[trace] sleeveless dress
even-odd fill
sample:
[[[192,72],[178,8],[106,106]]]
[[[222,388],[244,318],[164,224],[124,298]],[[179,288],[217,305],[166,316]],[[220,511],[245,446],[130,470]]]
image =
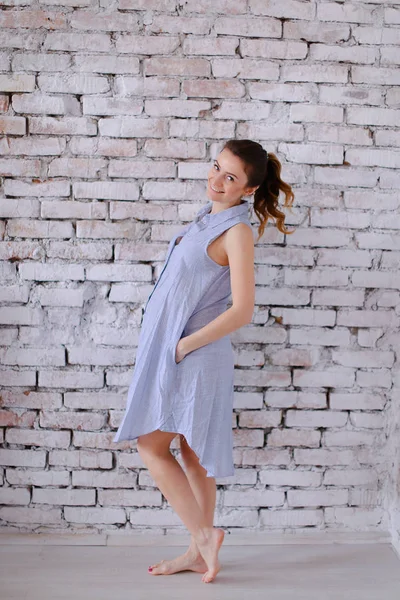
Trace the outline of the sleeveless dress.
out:
[[[207,470],[207,477],[226,477],[234,475],[232,422],[234,377],[234,358],[230,336],[224,336],[189,353],[178,364],[175,359],[176,347],[180,339],[200,329],[226,310],[231,293],[229,266],[218,265],[207,253],[208,245],[229,228],[243,221],[251,228],[247,201],[214,214],[209,214],[213,205],[210,200],[197,214],[195,220],[180,231],[171,239],[163,267],[144,308],[132,381],[129,388],[125,413],[113,441],[130,440],[158,429],[184,435],[187,442],[199,459],[200,464]],[[176,245],[177,238],[182,236],[181,241]]]

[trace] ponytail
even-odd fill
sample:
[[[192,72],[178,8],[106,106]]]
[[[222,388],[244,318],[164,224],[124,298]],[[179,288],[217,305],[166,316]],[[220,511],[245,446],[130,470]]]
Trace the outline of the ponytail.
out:
[[[256,191],[254,195],[254,210],[260,221],[258,240],[263,235],[265,227],[269,218],[273,218],[279,231],[283,233],[290,234],[294,232],[286,229],[284,225],[285,215],[282,211],[278,209],[280,192],[285,193],[284,207],[291,207],[294,199],[294,194],[290,185],[285,182],[281,179],[281,163],[274,154],[268,153],[267,157],[266,174],[260,186]]]

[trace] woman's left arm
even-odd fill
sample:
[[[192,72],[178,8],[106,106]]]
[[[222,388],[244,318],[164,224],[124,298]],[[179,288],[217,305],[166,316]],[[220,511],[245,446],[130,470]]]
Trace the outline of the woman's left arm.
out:
[[[254,312],[255,294],[254,255],[254,244],[253,233],[250,227],[243,223],[241,223],[227,230],[225,237],[225,249],[229,261],[232,298],[232,306],[199,330],[181,339],[179,343],[179,349],[185,355],[203,346],[231,333],[244,325],[250,323]]]

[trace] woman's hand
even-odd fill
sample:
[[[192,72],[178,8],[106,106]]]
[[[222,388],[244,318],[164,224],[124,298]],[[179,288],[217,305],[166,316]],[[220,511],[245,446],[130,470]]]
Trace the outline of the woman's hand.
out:
[[[175,361],[177,364],[181,362],[186,355],[187,354],[184,349],[184,338],[181,338],[178,343],[176,347],[175,354]]]

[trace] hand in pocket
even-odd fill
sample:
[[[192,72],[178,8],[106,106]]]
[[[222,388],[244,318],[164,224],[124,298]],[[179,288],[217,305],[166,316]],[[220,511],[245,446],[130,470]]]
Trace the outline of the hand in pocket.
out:
[[[182,347],[182,337],[178,342],[178,343],[175,349],[175,354],[174,359],[176,364],[178,364],[185,358],[186,354],[183,350]]]

